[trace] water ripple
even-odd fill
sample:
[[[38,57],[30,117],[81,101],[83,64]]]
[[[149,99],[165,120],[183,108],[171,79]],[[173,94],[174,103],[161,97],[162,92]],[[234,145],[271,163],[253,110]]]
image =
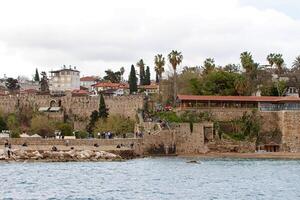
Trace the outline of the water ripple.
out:
[[[47,199],[51,200],[62,199],[76,199],[80,200],[109,199],[115,200],[128,199],[182,199],[201,199],[205,200],[216,199],[288,199],[299,199],[300,195],[300,161],[274,160],[220,159],[202,159],[198,165],[186,163],[187,160],[182,158],[146,158],[131,160],[126,162],[72,163],[0,163],[0,199]]]

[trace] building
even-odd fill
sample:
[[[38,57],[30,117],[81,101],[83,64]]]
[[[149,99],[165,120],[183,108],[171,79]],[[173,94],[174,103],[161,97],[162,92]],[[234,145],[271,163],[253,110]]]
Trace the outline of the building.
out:
[[[194,108],[198,109],[205,108],[248,108],[252,109],[255,108],[261,111],[270,111],[293,110],[300,110],[300,98],[296,96],[277,97],[271,96],[207,96],[185,95],[178,95],[177,100],[180,106],[180,109],[187,109]]]
[[[140,85],[138,86],[138,90],[139,92],[143,92],[147,94],[157,94],[159,91],[159,85],[156,84],[156,83],[152,83],[149,85]]]
[[[71,67],[69,68],[64,68],[60,70],[52,71],[50,72],[51,76],[50,74],[49,86],[50,92],[61,92],[68,91],[79,90],[80,88],[80,73],[76,68],[72,69]]]
[[[97,83],[98,77],[90,76],[86,76],[81,78],[80,79],[80,86],[86,88],[87,88],[87,89],[90,93],[93,89],[93,87],[91,87]]]
[[[119,96],[128,95],[129,93],[129,85],[124,83],[120,83],[104,82],[100,82],[92,86],[94,92],[95,90],[97,93],[101,93],[108,96]]]

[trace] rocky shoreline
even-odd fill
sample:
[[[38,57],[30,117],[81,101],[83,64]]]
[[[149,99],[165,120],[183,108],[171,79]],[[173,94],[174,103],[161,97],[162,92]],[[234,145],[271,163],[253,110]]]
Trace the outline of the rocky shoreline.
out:
[[[10,156],[3,150],[0,150],[0,161],[14,161],[18,162],[31,161],[35,161],[58,162],[70,162],[97,161],[122,161],[123,159],[121,156],[111,153],[105,151],[91,150],[80,150],[58,151],[30,151],[22,149],[15,149],[11,151]]]

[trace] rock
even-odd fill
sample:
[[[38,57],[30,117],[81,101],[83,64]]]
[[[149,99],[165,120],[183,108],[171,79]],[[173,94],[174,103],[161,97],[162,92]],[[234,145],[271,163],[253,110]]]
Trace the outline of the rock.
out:
[[[32,153],[33,155],[31,158],[36,160],[41,159],[43,159],[43,155],[38,152],[40,151],[36,151]]]
[[[190,160],[192,161],[187,161],[187,163],[194,164],[201,164],[199,162],[195,160]]]
[[[5,155],[4,150],[5,149],[0,149],[0,156],[4,156]]]

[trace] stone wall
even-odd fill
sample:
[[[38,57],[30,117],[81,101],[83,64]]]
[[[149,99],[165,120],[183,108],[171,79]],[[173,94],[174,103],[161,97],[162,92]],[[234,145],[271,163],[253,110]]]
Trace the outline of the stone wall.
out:
[[[107,106],[109,109],[109,113],[112,114],[119,114],[130,117],[131,119],[135,120],[135,119],[138,109],[142,109],[143,108],[144,100],[144,96],[142,95],[133,95],[129,96],[125,96],[109,97],[105,97],[105,102]]]
[[[0,96],[0,110],[4,113],[11,113],[16,112],[17,109],[32,109],[37,111],[40,107],[61,106],[63,110],[63,114],[49,114],[49,118],[61,119],[61,116],[68,116],[72,120],[74,124],[74,128],[78,130],[84,130],[89,120],[89,118],[92,112],[99,109],[99,96],[73,96],[68,92],[66,96],[58,97],[47,95],[35,95],[31,94],[17,95]],[[106,104],[109,109],[109,114],[112,115],[118,114],[135,119],[136,111],[143,107],[143,96],[135,95],[134,96],[106,97],[105,100]]]
[[[198,123],[193,124],[193,132],[191,132],[189,123],[180,123],[176,129],[176,153],[181,154],[193,154],[204,153],[208,150],[204,142],[204,127],[213,126],[213,124],[211,123]]]
[[[171,130],[167,130],[153,131],[149,134],[145,132],[143,143],[143,147],[145,154],[177,154],[181,155],[188,154],[192,154],[205,153],[207,150],[206,144],[204,142],[204,127],[211,127],[214,125],[211,123],[197,123],[193,124],[193,132],[191,132],[189,123],[179,123],[175,128]]]
[[[282,111],[278,113],[280,115],[279,126],[282,133],[282,150],[286,151],[295,152],[300,152],[300,111]]]

